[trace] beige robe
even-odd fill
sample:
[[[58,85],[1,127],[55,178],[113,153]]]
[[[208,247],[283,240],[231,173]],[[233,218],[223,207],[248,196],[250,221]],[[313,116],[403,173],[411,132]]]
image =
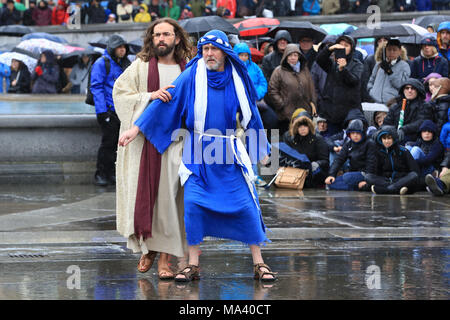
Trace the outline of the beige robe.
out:
[[[127,147],[118,147],[116,167],[116,214],[117,230],[120,234],[128,239],[127,247],[136,252],[146,254],[149,250],[168,253],[183,258],[187,249],[185,236],[184,221],[183,190],[179,181],[178,170],[181,162],[182,152],[182,142],[173,142],[161,157],[161,173],[158,194],[153,214],[152,229],[152,237],[145,240],[137,239],[134,234],[134,213],[141,155],[144,142],[144,135],[140,133]],[[113,90],[113,96],[116,112],[121,122],[120,133],[129,130],[145,109],[151,99],[151,93],[147,91],[148,63],[137,58],[122,74],[115,82]],[[166,84],[160,83],[161,87]]]

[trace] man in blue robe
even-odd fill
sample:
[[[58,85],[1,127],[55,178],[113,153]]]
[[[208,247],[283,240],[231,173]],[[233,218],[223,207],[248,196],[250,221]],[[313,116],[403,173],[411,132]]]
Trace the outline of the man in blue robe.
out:
[[[204,237],[224,238],[240,241],[249,245],[253,258],[255,278],[265,281],[275,281],[275,275],[264,262],[261,254],[260,245],[268,240],[266,236],[252,171],[252,164],[268,156],[269,148],[261,119],[256,106],[256,92],[245,66],[233,51],[226,35],[219,30],[212,30],[199,39],[197,56],[187,64],[185,71],[173,82],[174,87],[167,90],[170,94],[170,102],[158,100],[151,103],[136,122],[134,127],[123,133],[119,139],[119,145],[126,146],[141,131],[160,153],[164,152],[174,139],[183,131],[185,143],[182,162],[179,173],[184,189],[186,236],[189,248],[189,265],[176,276],[175,281],[188,281],[199,278],[199,246]],[[246,131],[246,150],[237,132],[239,126]]]

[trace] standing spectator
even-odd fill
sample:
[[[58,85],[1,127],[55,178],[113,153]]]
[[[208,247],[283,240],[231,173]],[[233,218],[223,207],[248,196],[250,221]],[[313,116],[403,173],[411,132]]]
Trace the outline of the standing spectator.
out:
[[[385,46],[383,45],[379,47],[376,52],[376,58],[377,64],[373,69],[372,74],[368,83],[367,88],[372,98],[375,102],[385,104],[389,101],[397,96],[401,85],[410,77],[410,68],[407,59],[406,49],[402,47],[400,41],[396,39],[390,39]]]
[[[426,76],[427,76],[431,73],[437,73],[444,77],[448,77],[448,64],[447,60],[439,55],[436,47],[436,43],[433,37],[425,37],[421,42],[421,49],[420,56],[416,57],[413,61],[411,65],[411,77],[421,80],[423,82]]]
[[[191,10],[191,6],[187,4],[184,8],[180,16],[180,20],[187,19],[195,17],[194,16]]]
[[[97,162],[97,170],[95,174],[95,184],[101,186],[105,186],[109,184],[115,184],[115,164],[119,132],[120,122],[115,111],[112,95],[113,86],[115,81],[131,63],[127,57],[129,50],[125,40],[119,35],[113,34],[108,40],[107,46],[102,57],[96,60],[92,67],[91,76],[91,91],[93,95],[97,117],[102,133],[102,141],[98,151]],[[105,72],[107,62],[109,65],[109,73]]]
[[[21,61],[12,58],[11,66],[10,85],[8,93],[30,93],[31,89],[30,86],[31,76],[27,66]]]
[[[348,0],[340,0],[340,7],[339,14],[343,14],[350,13],[350,1]]]
[[[120,5],[120,0],[109,0],[108,2],[107,9],[109,12],[108,17],[110,13],[114,14],[116,18],[116,22],[118,21],[117,14],[117,7],[119,3]]]
[[[166,0],[160,7],[160,16],[163,17],[169,17],[175,20],[179,19],[181,14],[181,10],[179,6],[177,5],[176,0]]]
[[[394,126],[397,130],[396,142],[403,144],[408,141],[415,141],[418,137],[419,128],[422,122],[427,119],[432,119],[431,108],[424,104],[425,94],[425,90],[423,84],[417,79],[410,78],[403,83],[399,91],[400,98],[397,103],[389,108],[388,114],[384,120],[383,125]],[[406,99],[406,106],[404,111],[403,124],[401,124],[400,117],[401,119],[402,99]]]
[[[0,15],[0,25],[8,25],[19,24],[21,20],[20,12],[16,9],[15,10],[14,1],[12,0],[7,0],[6,5],[6,7],[1,8]]]
[[[89,72],[91,64],[90,61],[90,57],[87,55],[82,55],[79,59],[78,63],[73,67],[69,76],[69,80],[72,84],[71,93],[74,94],[87,94],[87,88]]]
[[[276,34],[274,40],[273,52],[263,58],[262,65],[262,69],[267,81],[269,82],[271,77],[272,73],[277,66],[279,66],[285,49],[288,44],[292,42],[291,36],[288,31],[284,30],[279,30]]]
[[[450,43],[450,22],[443,22],[439,25],[437,35],[437,41],[439,53],[440,56],[446,58],[449,64],[450,58],[450,49],[449,51]]]
[[[88,19],[88,23],[91,24],[96,24],[105,23],[106,21],[106,14],[104,8],[99,4],[98,0],[91,0],[90,4],[87,10]]]
[[[416,187],[418,180],[420,170],[418,165],[408,150],[401,145],[398,137],[396,128],[391,126],[383,126],[375,135],[376,146],[375,157],[376,164],[374,170],[367,173],[366,178],[367,182],[371,187],[372,192],[376,194],[397,194],[404,195]]]
[[[64,0],[58,0],[57,6],[53,8],[52,13],[52,19],[51,21],[52,25],[66,25],[68,21],[69,16],[67,12],[67,8],[68,6]]]
[[[141,4],[139,7],[139,13],[135,16],[134,21],[137,23],[147,23],[151,22],[152,19],[150,14],[148,12],[148,8],[146,4]]]
[[[127,0],[123,0],[118,4],[116,9],[116,13],[118,18],[118,23],[133,23],[132,16],[133,7],[131,3]]]
[[[291,9],[290,8],[290,1],[288,0],[265,0],[264,4],[264,8],[272,12],[274,17],[277,17],[288,16]]]
[[[316,110],[312,108],[311,103],[315,103],[316,101],[313,83],[307,64],[306,58],[301,53],[296,44],[288,44],[284,52],[280,65],[274,71],[270,79],[269,83],[267,99],[268,104],[274,109],[278,117],[279,122],[278,127],[280,131],[280,135],[288,130],[292,114],[299,106],[307,110],[311,116],[315,115]]]
[[[11,73],[11,70],[9,66],[5,64],[1,63],[0,64],[0,93],[4,93],[8,92],[9,86],[10,81],[9,81]]]
[[[48,7],[48,3],[44,0],[40,0],[39,4],[37,9],[33,11],[32,16],[33,19],[35,23],[35,25],[40,26],[46,26],[51,24],[52,20],[52,10]]]
[[[132,12],[132,16],[133,22],[135,17],[139,12],[140,4],[140,0],[132,0],[132,6],[133,8]]]
[[[318,54],[313,47],[313,39],[309,37],[305,36],[304,36],[299,39],[299,45],[301,53],[305,56],[305,57],[307,61],[309,71],[310,70],[312,69],[312,66],[316,59]]]
[[[327,78],[322,97],[321,103],[318,107],[318,112],[321,117],[327,119],[328,127],[332,134],[336,133],[343,129],[343,122],[351,108],[362,110],[361,103],[361,92],[360,88],[363,66],[361,62],[353,57],[355,47],[355,43],[352,37],[345,35],[341,35],[336,41],[334,45],[327,44],[319,53],[316,60],[318,64],[327,74]],[[340,55],[337,57],[330,58],[331,54],[339,50]]]
[[[36,25],[35,24],[35,22],[32,17],[33,17],[33,12],[38,9],[36,9],[36,0],[30,0],[29,3],[29,8],[23,12],[23,25],[30,26]]]
[[[322,14],[325,15],[331,15],[339,13],[340,9],[340,1],[338,0],[323,0],[322,3]]]
[[[433,117],[433,121],[438,127],[438,132],[440,132],[442,128],[448,119],[448,111],[450,104],[450,78],[440,78],[434,80],[430,85],[431,90],[432,94],[431,100],[429,103],[431,106]]]
[[[216,11],[217,15],[222,16],[228,18],[235,18],[237,9],[237,1],[235,0],[217,0],[216,5],[217,10]]]
[[[206,4],[205,6],[205,1],[201,0],[192,0],[188,3],[190,3],[191,9],[194,16],[195,17],[199,17],[203,16],[205,10]]]
[[[303,3],[303,16],[315,15],[319,15],[320,13],[320,5],[318,0],[304,0]]]
[[[151,16],[152,20],[153,21],[159,18],[160,16],[160,11],[159,13],[160,8],[159,4],[159,0],[151,0],[151,2],[149,6],[149,10],[148,11]]]
[[[59,73],[60,71],[55,59],[54,53],[50,50],[45,50],[40,56],[38,63],[36,67],[31,76],[32,86],[32,94],[55,94],[58,92],[57,85],[58,87]]]
[[[114,13],[110,13],[108,16],[108,20],[106,22],[107,24],[116,23],[117,23],[116,15]]]
[[[394,2],[397,2],[393,0],[377,0],[377,3],[376,3],[380,9],[382,13],[389,13],[394,11]]]
[[[415,0],[416,4],[416,10],[419,11],[431,11],[432,9],[432,1],[430,0]]]
[[[374,54],[370,55],[365,59],[363,64],[364,66],[363,72],[361,80],[361,96],[362,102],[373,102],[373,99],[371,98],[369,93],[367,89],[367,85],[373,70],[376,64],[375,54],[379,46],[383,44],[383,45],[387,43],[388,39],[389,38],[383,37],[376,37],[374,43]]]
[[[367,9],[370,4],[370,1],[368,0],[356,0],[353,5],[352,12],[355,13],[361,14],[365,14],[367,13]]]
[[[397,12],[407,12],[414,11],[416,10],[415,1],[416,0],[398,0],[396,1],[395,2],[395,7]]]

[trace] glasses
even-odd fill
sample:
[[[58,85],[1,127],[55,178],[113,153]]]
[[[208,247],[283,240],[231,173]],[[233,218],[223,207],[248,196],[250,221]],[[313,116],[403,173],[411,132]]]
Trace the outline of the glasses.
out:
[[[168,38],[175,35],[176,34],[168,32],[165,32],[161,33],[154,33],[151,35],[155,38],[161,38],[159,37],[163,36],[163,38]]]
[[[403,89],[406,90],[417,90],[413,87],[411,86],[407,86]]]

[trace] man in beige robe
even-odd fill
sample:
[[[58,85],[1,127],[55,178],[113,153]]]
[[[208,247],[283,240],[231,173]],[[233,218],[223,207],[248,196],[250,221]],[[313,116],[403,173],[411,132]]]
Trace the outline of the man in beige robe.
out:
[[[184,225],[183,191],[179,181],[178,170],[181,162],[182,150],[182,141],[174,142],[161,157],[161,168],[157,198],[154,206],[151,230],[152,236],[146,239],[135,237],[134,218],[141,156],[145,139],[141,133],[133,142],[126,147],[120,147],[117,154],[116,173],[116,193],[117,229],[119,233],[128,239],[127,247],[136,252],[143,252],[137,268],[141,272],[145,272],[150,269],[157,252],[161,252],[158,262],[158,271],[160,279],[170,279],[174,276],[169,267],[169,255],[184,257],[187,250]],[[114,85],[113,96],[117,114],[121,122],[120,133],[128,130],[139,117],[151,100],[159,99],[166,101],[171,99],[170,95],[166,90],[181,72],[180,61],[186,61],[190,55],[190,49],[188,37],[180,26],[173,19],[159,19],[151,24],[146,31],[143,48],[129,68],[118,78]],[[156,57],[159,76],[160,90],[148,92],[149,61]]]

